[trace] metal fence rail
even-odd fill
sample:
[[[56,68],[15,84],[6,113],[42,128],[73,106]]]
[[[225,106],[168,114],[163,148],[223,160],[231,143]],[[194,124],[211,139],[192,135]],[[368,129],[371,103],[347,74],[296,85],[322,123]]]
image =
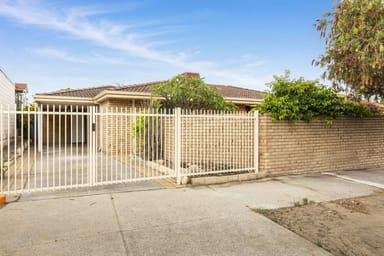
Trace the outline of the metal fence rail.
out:
[[[258,114],[195,111],[182,111],[178,109],[167,110],[127,108],[103,108],[94,106],[52,105],[28,106],[15,110],[14,106],[0,106],[0,193],[5,194],[65,189],[149,180],[173,178],[179,182],[183,176],[193,176],[229,172],[258,171]]]

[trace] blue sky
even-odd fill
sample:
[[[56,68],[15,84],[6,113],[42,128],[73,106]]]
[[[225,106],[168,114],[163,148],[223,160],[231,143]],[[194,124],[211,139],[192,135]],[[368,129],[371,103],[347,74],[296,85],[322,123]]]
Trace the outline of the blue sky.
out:
[[[308,79],[319,79],[323,70],[311,65],[311,61],[324,52],[324,45],[313,25],[323,13],[333,9],[332,0],[313,1],[295,0],[255,0],[243,1],[239,0],[183,1],[157,0],[135,1],[114,1],[0,0],[0,66],[14,82],[24,82],[29,84],[31,94],[66,88],[79,88],[109,84],[128,84],[168,79],[185,71],[199,72],[206,82],[231,85],[262,90],[266,89],[265,83],[272,80],[274,74],[283,74],[285,69],[290,69],[293,77],[302,76]]]

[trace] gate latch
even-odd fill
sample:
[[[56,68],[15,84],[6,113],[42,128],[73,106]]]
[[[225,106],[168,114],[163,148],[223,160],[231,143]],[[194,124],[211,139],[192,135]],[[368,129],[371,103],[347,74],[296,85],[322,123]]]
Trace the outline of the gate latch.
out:
[[[93,132],[96,131],[96,123],[92,123],[92,130]]]

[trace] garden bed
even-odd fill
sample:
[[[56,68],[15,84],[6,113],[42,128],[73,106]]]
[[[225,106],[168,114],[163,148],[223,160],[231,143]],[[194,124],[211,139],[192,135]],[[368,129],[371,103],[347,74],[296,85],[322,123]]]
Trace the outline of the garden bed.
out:
[[[347,199],[343,199],[329,202],[315,203],[305,200],[305,205],[298,206],[298,201],[295,207],[283,208],[274,210],[256,209],[254,210],[260,213],[288,229],[294,232],[335,255],[384,255],[384,189],[368,196]]]

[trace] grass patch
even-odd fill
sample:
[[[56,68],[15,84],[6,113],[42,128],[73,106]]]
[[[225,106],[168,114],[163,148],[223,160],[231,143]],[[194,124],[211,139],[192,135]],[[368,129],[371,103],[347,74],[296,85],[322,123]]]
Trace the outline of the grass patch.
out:
[[[262,215],[266,215],[267,214],[269,210],[264,208],[252,208],[251,210],[257,213]]]
[[[349,254],[347,250],[348,249],[339,249],[339,255],[342,256],[348,256]]]
[[[294,201],[293,204],[294,207],[298,207],[307,205],[312,204],[316,203],[315,202],[311,200],[308,199],[308,198],[304,198],[300,201],[301,200],[297,201]]]

